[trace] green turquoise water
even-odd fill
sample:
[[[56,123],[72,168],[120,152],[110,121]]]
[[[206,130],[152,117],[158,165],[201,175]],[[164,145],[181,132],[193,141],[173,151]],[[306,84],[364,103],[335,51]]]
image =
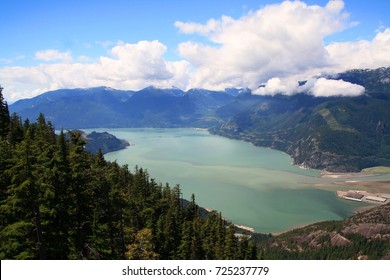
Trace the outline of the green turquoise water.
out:
[[[152,177],[163,183],[167,182],[173,185],[180,184],[184,197],[189,199],[192,193],[195,194],[197,203],[203,207],[220,211],[225,218],[235,223],[251,227],[260,232],[279,232],[310,223],[326,220],[339,220],[352,214],[361,204],[354,202],[342,200],[338,198],[334,189],[327,190],[313,187],[317,183],[324,182],[318,171],[301,169],[291,164],[291,158],[286,154],[275,150],[257,147],[242,141],[233,140],[209,134],[208,132],[191,129],[100,129],[96,131],[106,131],[122,139],[126,139],[134,145],[122,150],[104,155],[107,160],[116,161],[120,164],[128,164],[130,169],[137,165],[148,170]]]

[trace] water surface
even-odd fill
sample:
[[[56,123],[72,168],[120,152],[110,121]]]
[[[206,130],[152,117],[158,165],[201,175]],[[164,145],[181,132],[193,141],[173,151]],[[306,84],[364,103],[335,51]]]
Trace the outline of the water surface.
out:
[[[301,169],[291,164],[291,159],[287,154],[271,149],[256,147],[249,143],[237,140],[233,140],[210,134],[206,131],[200,131],[192,129],[101,129],[97,131],[106,131],[120,138],[127,140],[134,145],[122,150],[104,155],[107,160],[116,161],[120,164],[128,164],[130,169],[137,165],[147,169],[152,177],[163,183],[167,182],[172,185],[180,184],[184,197],[188,199],[194,192],[198,204],[204,207],[221,211],[223,216],[234,223],[249,226],[260,232],[279,232],[310,223],[326,220],[339,220],[351,215],[361,204],[340,199],[335,194],[336,189],[317,188],[313,186],[326,180],[319,177],[319,171]],[[93,130],[84,130],[88,132]]]

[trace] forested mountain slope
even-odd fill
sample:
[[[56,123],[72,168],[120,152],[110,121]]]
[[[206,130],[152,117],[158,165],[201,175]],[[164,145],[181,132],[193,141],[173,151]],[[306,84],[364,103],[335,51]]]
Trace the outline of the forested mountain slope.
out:
[[[212,212],[205,216],[199,209],[193,196],[188,203],[184,203],[179,186],[171,187],[167,184],[164,185],[151,178],[146,170],[137,167],[131,172],[128,167],[105,161],[101,152],[93,155],[85,151],[85,140],[80,131],[71,131],[69,138],[62,132],[57,136],[53,127],[41,113],[36,123],[24,122],[16,115],[10,116],[0,90],[0,117],[5,120],[0,125],[0,259],[249,259],[256,258],[256,245],[245,237],[236,239],[234,226],[227,224],[218,212]]]
[[[207,127],[215,125],[214,113],[217,108],[228,103],[239,93],[236,89],[225,92],[212,91],[197,89],[193,89],[186,92],[176,88],[163,89],[150,86],[139,91],[122,91],[104,87],[84,89],[65,89],[48,92],[34,98],[17,101],[10,106],[10,111],[15,112],[24,119],[36,120],[41,113],[59,129],[93,128],[102,127],[186,127],[190,126]]]
[[[290,231],[262,242],[260,245],[262,252],[262,256],[267,259],[390,259],[390,203],[355,215],[343,221],[331,221],[319,223]]]
[[[338,78],[365,86],[365,95],[354,97],[314,97],[305,93],[288,96],[279,94],[275,96],[259,96],[248,94],[239,96],[232,102],[218,109],[216,114],[225,120],[224,123],[211,129],[212,132],[228,137],[246,140],[260,146],[270,147],[284,151],[291,155],[295,164],[311,168],[340,172],[357,171],[367,167],[382,165],[390,166],[390,68],[382,68],[375,70],[354,70],[340,74]]]

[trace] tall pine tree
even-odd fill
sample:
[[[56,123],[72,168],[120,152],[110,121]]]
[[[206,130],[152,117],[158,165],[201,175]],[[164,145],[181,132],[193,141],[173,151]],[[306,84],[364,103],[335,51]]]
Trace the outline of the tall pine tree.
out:
[[[2,93],[3,89],[0,85],[0,139],[6,139],[6,138],[8,135],[10,128],[10,116],[7,103],[4,98]]]

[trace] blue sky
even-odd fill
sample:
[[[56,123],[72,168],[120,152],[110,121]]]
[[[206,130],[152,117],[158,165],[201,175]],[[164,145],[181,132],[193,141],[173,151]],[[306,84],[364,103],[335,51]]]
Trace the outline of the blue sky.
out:
[[[220,89],[227,87],[248,87],[255,90],[259,84],[268,83],[268,90],[263,94],[271,94],[280,90],[293,93],[296,79],[308,78],[322,72],[335,72],[357,67],[372,68],[390,65],[390,16],[390,1],[336,0],[307,0],[291,2],[264,0],[228,0],[188,0],[184,1],[176,0],[115,0],[111,1],[95,0],[59,0],[55,1],[3,0],[0,4],[2,15],[0,19],[0,33],[2,40],[0,47],[0,84],[5,88],[4,93],[10,102],[60,88],[88,87],[104,85],[122,89],[139,89],[151,84],[159,86],[176,86],[186,89],[193,87]]]
[[[62,51],[70,50],[76,54],[98,56],[105,51],[100,43],[115,43],[119,41],[134,43],[143,40],[158,40],[167,45],[170,53],[174,54],[175,48],[180,42],[189,39],[180,34],[174,24],[177,20],[186,21],[205,22],[211,18],[219,18],[223,15],[229,15],[233,17],[240,17],[252,9],[256,9],[273,1],[227,1],[221,0],[211,1],[207,0],[189,1],[167,0],[163,1],[153,0],[116,0],[112,1],[104,0],[84,0],[56,1],[6,0],[2,11],[8,11],[1,19],[1,34],[8,39],[7,45],[1,47],[2,59],[23,56],[33,57],[36,50],[55,49]],[[23,62],[18,63],[32,63],[28,58]]]

